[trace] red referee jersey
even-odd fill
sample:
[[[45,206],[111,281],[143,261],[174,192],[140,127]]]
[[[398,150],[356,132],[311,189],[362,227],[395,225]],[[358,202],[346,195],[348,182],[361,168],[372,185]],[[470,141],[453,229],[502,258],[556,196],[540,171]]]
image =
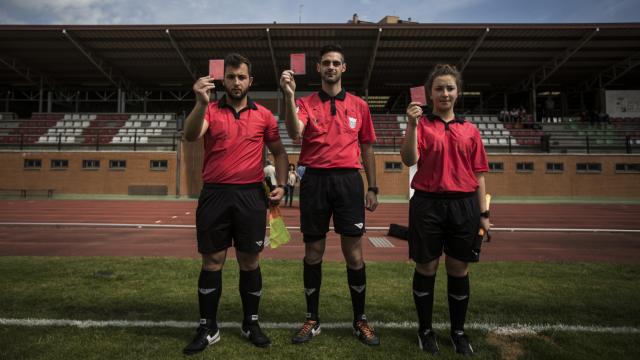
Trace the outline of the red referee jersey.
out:
[[[272,113],[267,109],[248,98],[246,107],[238,112],[226,102],[226,94],[219,101],[210,103],[205,114],[205,120],[210,124],[204,136],[204,146],[205,152],[202,176],[204,183],[242,184],[262,182],[264,178],[262,159],[263,144],[280,140],[277,123]]]
[[[303,135],[300,157],[300,163],[305,166],[313,168],[361,168],[360,157],[360,143],[373,143],[376,139],[369,108],[365,101],[358,97],[347,93],[343,89],[335,97],[331,97],[322,90],[305,97],[299,98],[296,102],[298,119],[304,123],[305,127]]]
[[[488,171],[488,162],[483,143],[479,132],[475,125],[458,117],[446,124],[438,115],[429,114],[420,118],[417,128],[417,139],[419,158],[417,165],[418,169],[411,183],[412,188],[422,191],[438,193],[453,192],[474,192],[479,185],[474,174]]]

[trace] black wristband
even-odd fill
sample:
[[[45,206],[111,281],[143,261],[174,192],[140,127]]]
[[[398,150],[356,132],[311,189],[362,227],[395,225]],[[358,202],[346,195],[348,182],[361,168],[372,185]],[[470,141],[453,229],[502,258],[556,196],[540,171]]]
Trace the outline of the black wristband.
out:
[[[379,191],[378,187],[369,187],[368,190],[369,191],[373,192],[374,194],[378,195]]]
[[[480,217],[485,218],[487,218],[487,220],[490,216],[490,211],[488,210],[480,213]]]
[[[280,184],[276,186],[279,188],[285,188],[285,185],[282,185]]]

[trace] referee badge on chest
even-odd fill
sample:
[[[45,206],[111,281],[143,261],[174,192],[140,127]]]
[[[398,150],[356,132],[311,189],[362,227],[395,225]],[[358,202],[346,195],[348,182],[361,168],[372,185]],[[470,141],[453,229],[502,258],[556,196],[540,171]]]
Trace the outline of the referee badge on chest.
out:
[[[349,125],[351,129],[355,129],[357,125],[357,119],[353,117],[350,116],[348,117],[349,121]]]

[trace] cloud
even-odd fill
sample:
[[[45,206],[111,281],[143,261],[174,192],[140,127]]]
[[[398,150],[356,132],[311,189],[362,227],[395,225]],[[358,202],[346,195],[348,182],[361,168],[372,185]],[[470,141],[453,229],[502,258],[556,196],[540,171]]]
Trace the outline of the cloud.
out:
[[[550,0],[523,1],[503,0],[469,0],[447,1],[423,0],[361,0],[357,1],[331,0],[318,1],[306,0],[289,1],[283,0],[207,0],[203,1],[189,0],[148,0],[144,1],[126,0],[2,0],[0,4],[0,22],[18,24],[230,24],[257,23],[298,23],[300,4],[304,5],[301,16],[304,23],[346,23],[355,12],[365,21],[378,21],[386,15],[396,15],[403,19],[411,18],[415,21],[426,23],[519,22],[571,22],[638,21],[640,12],[637,0],[568,0],[564,1]]]

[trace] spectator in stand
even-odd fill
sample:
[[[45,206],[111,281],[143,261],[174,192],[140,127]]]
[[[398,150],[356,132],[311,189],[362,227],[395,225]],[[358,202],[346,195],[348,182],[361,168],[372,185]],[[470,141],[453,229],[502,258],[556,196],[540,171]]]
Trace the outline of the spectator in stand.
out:
[[[506,107],[502,109],[499,114],[499,120],[503,122],[511,122],[509,110]]]
[[[512,108],[509,115],[512,122],[520,122],[519,116],[519,112],[517,108],[513,107],[515,108]]]
[[[555,103],[552,97],[548,96],[545,102],[545,114],[546,122],[552,122],[554,115],[554,111]]]
[[[522,106],[520,106],[520,108],[518,110],[518,117],[520,122],[528,122],[528,117],[526,109]]]
[[[598,114],[595,110],[590,110],[588,114],[588,118],[591,126],[593,126],[599,121]]]
[[[588,112],[586,109],[582,109],[579,115],[580,121],[580,122],[585,123],[589,121]]]

